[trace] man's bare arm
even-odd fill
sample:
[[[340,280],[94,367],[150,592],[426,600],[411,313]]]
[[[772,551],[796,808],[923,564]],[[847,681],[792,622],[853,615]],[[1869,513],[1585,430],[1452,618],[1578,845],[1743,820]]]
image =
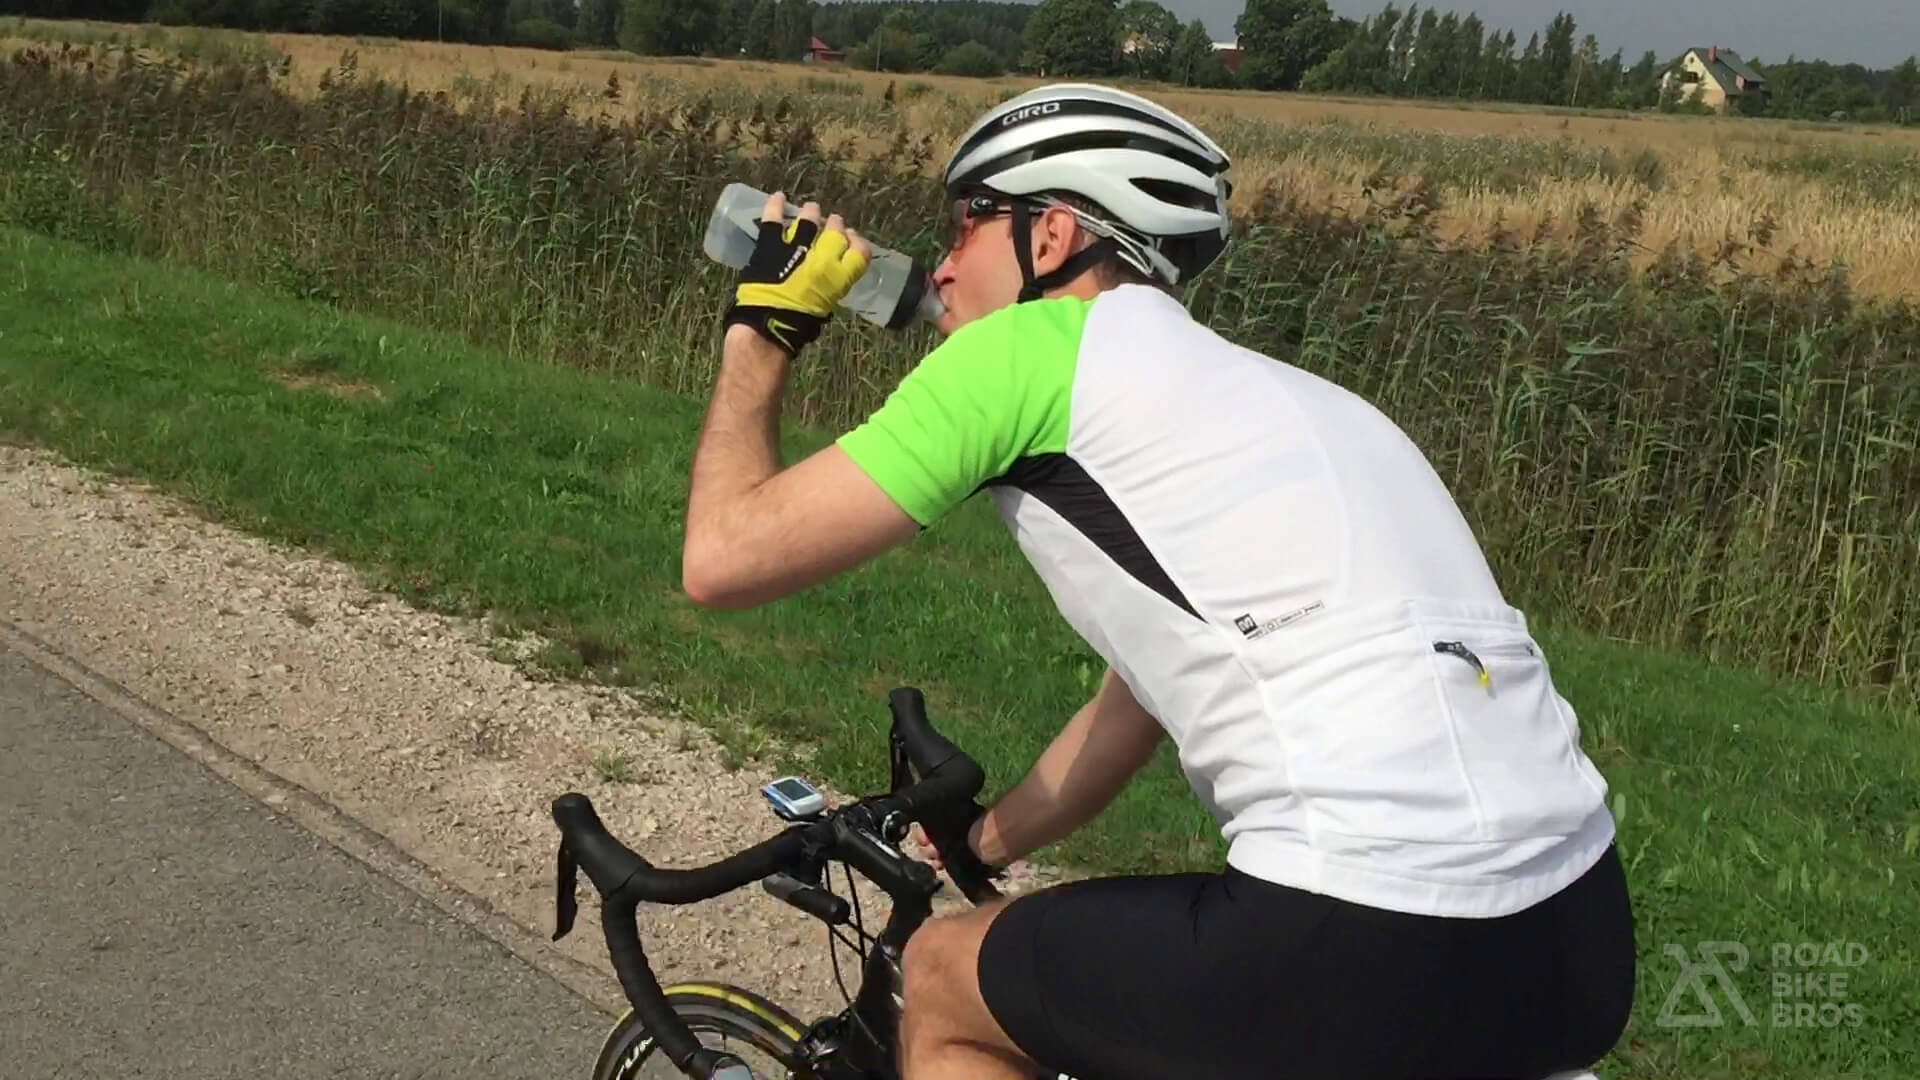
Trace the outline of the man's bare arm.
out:
[[[1080,709],[1049,745],[1025,778],[976,822],[972,831],[973,847],[984,861],[1002,866],[1066,836],[1101,812],[1152,756],[1165,733],[1157,720],[1141,706],[1123,680],[1109,669],[1096,696]]]
[[[786,470],[781,468],[778,440],[781,403],[790,364],[783,352],[749,327],[735,326],[726,333],[720,370],[693,461],[683,549],[683,586],[690,599],[706,607],[741,608],[769,602],[824,580],[914,537],[919,525],[837,446],[828,446]]]

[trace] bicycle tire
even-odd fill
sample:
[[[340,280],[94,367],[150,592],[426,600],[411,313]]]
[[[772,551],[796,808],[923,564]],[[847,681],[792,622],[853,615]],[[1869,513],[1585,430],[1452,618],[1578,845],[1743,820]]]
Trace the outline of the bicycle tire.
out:
[[[799,1045],[805,1026],[782,1007],[750,991],[726,984],[701,982],[664,987],[669,1005],[691,1028],[702,1045],[744,1054],[749,1049],[778,1063],[784,1072],[763,1077],[760,1060],[747,1058],[758,1080],[814,1080],[814,1074],[801,1057]],[[620,1016],[604,1041],[592,1074],[593,1080],[681,1080],[682,1075],[660,1051],[657,1044],[630,1008]]]

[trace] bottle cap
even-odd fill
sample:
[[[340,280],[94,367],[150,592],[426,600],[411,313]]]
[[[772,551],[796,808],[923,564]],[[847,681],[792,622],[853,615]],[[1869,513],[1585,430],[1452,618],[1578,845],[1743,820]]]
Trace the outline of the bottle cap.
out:
[[[916,262],[912,266],[886,325],[888,330],[902,330],[917,320],[932,322],[945,313],[945,308],[932,284],[930,272]]]

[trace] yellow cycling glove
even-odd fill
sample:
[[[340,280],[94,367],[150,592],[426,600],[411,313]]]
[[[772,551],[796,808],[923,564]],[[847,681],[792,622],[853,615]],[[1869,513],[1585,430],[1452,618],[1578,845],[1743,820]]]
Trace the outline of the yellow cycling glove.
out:
[[[747,324],[792,356],[816,338],[836,307],[866,270],[869,259],[851,249],[845,232],[823,230],[818,223],[797,218],[783,227],[780,222],[760,222],[757,246],[741,274],[734,301],[724,316],[723,325]]]

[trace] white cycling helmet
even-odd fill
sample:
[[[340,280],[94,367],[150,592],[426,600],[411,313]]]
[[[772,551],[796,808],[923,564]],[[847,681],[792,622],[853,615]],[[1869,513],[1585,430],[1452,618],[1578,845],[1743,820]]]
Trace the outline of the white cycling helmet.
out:
[[[1167,109],[1137,95],[1096,84],[1064,83],[1038,87],[998,105],[963,134],[946,168],[945,186],[950,198],[983,189],[1014,199],[1015,248],[1025,283],[1022,301],[1070,279],[1112,252],[1152,279],[1174,286],[1190,281],[1220,256],[1230,236],[1228,158],[1223,150],[1197,127]],[[1042,281],[1034,278],[1028,241],[1028,202],[1065,206],[1101,239]],[[1093,215],[1049,197],[1050,192],[1077,195],[1098,205],[1106,215]]]

